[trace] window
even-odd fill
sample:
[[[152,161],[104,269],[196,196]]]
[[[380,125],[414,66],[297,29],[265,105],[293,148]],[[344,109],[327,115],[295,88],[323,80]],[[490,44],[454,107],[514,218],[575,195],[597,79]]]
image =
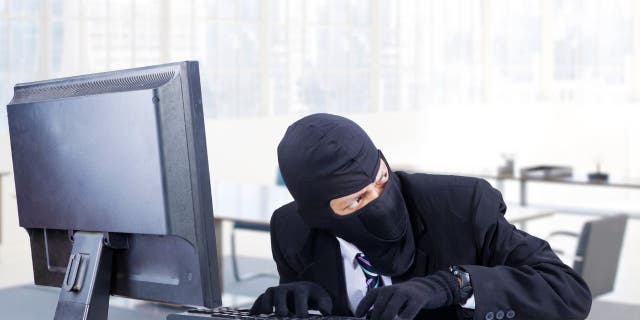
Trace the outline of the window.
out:
[[[552,9],[553,43],[553,80],[554,94],[557,99],[566,100],[608,102],[630,100],[632,95],[631,90],[631,78],[633,46],[632,1],[624,0],[592,0],[588,1],[572,0],[555,1]]]
[[[41,2],[36,0],[12,1],[0,0],[0,100],[2,107],[0,111],[0,131],[6,131],[6,105],[11,98],[13,85],[17,82],[31,81],[38,78],[42,66],[40,58],[42,40],[40,31],[41,23],[38,13]]]
[[[540,58],[542,51],[541,40],[542,24],[540,0],[511,1],[507,0],[494,0],[488,9],[492,18],[488,26],[491,30],[490,44],[488,49],[490,55],[488,63],[491,65],[490,72],[487,76],[491,84],[491,89],[487,92],[489,100],[496,99],[501,99],[507,102],[534,101],[541,96],[541,89],[539,85],[541,80],[541,63]],[[500,91],[490,90],[494,88]]]
[[[200,60],[202,86],[206,116],[220,118],[253,117],[314,112],[350,113],[421,109],[436,105],[499,103],[532,103],[633,102],[632,97],[640,94],[631,70],[640,63],[633,49],[640,47],[640,38],[633,33],[640,12],[632,0],[483,0],[304,0],[0,0],[0,98],[4,103],[10,99],[12,85],[17,82],[191,59]]]

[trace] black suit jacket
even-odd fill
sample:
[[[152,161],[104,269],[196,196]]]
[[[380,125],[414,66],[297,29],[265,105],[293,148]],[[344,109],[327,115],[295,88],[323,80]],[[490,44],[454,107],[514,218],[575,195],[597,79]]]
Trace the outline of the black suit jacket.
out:
[[[591,307],[591,294],[585,282],[569,267],[561,262],[550,248],[547,242],[517,229],[505,220],[506,207],[500,193],[484,180],[466,177],[404,173],[397,172],[401,182],[402,191],[409,211],[416,244],[416,257],[413,265],[406,274],[392,280],[396,283],[415,277],[425,276],[439,270],[445,270],[451,265],[460,265],[470,273],[476,304],[475,311],[463,310],[459,305],[435,310],[422,310],[417,319],[585,319]],[[275,210],[271,220],[272,253],[280,275],[280,284],[295,281],[312,281],[324,287],[334,301],[333,313],[339,315],[352,315],[349,307],[340,248],[336,238],[328,232],[309,228],[298,215],[295,201]]]

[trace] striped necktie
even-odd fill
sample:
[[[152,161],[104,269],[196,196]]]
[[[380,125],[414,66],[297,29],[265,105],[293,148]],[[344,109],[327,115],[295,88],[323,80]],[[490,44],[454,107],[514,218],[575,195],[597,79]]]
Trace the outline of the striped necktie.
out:
[[[364,274],[366,279],[367,292],[374,288],[380,287],[384,285],[382,277],[378,273],[371,264],[365,257],[361,252],[356,255],[356,260]]]

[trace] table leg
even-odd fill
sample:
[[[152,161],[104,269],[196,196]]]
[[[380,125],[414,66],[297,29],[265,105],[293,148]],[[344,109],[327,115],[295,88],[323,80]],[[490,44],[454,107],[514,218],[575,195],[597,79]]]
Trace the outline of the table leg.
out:
[[[218,260],[219,285],[221,292],[225,291],[224,290],[223,265],[224,267],[223,260],[223,230],[222,226],[223,224],[223,220],[215,218],[214,217],[215,235],[216,240],[217,262]]]
[[[527,206],[527,190],[526,179],[521,178],[520,181],[520,205],[523,206]]]
[[[503,194],[503,198],[505,193],[504,183],[504,179],[500,177],[496,178],[496,188]]]

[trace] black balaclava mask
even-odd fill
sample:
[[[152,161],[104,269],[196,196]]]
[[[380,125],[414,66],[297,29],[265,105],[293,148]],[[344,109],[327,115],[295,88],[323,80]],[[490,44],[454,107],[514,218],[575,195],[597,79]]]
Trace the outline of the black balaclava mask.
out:
[[[330,200],[354,193],[362,189],[374,181],[382,161],[386,162],[381,152],[375,146],[363,129],[351,120],[331,114],[313,114],[297,121],[289,127],[278,147],[278,160],[283,179],[286,185],[296,202],[299,213],[308,226],[325,230],[356,245],[367,257],[380,273],[391,276],[401,275],[413,264],[415,246],[407,209],[403,198],[399,178],[389,169],[390,178],[385,185],[383,192],[374,200],[351,214],[338,215],[329,207]]]

